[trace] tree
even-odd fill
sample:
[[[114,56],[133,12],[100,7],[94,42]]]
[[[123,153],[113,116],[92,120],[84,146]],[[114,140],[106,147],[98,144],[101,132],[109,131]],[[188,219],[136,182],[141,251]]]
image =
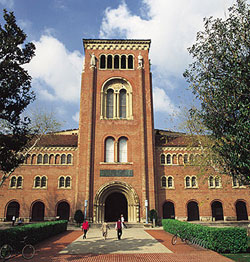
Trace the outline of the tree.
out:
[[[77,223],[78,226],[80,226],[80,225],[84,220],[84,215],[82,211],[80,210],[76,210],[75,214],[74,215],[74,219]]]
[[[190,84],[190,88],[195,95],[201,102],[200,108],[194,108],[189,110],[191,118],[196,119],[206,128],[205,134],[209,136],[212,142],[212,146],[210,148],[214,154],[218,156],[220,164],[227,173],[242,180],[246,183],[250,183],[250,160],[249,156],[250,150],[250,46],[250,13],[249,6],[245,0],[237,0],[237,3],[230,8],[228,18],[224,20],[220,19],[204,18],[204,32],[198,32],[196,42],[188,51],[192,56],[194,61],[184,73],[184,76]]]
[[[22,117],[22,115],[27,106],[35,99],[35,95],[31,90],[31,78],[26,70],[24,70],[23,65],[30,62],[35,53],[35,47],[33,43],[28,43],[24,44],[27,36],[18,26],[13,12],[8,13],[5,9],[3,16],[6,22],[3,28],[0,24],[0,170],[5,174],[17,167],[23,160],[22,158],[18,157],[20,151],[24,150],[31,137],[29,123],[30,125],[30,119],[26,117]]]

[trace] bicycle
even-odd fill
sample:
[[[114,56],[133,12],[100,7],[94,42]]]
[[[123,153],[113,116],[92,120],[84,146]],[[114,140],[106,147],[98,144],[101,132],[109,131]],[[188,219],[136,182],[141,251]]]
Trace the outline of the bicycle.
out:
[[[183,237],[183,234],[181,234],[178,232],[174,235],[173,236],[171,241],[172,245],[174,245],[178,242],[177,241],[178,236],[181,240],[181,241],[187,243],[185,244],[189,244],[189,240],[187,238]]]
[[[15,257],[19,255],[21,253],[23,258],[28,260],[33,258],[35,253],[35,249],[33,245],[29,244],[27,241],[28,237],[26,235],[21,242],[22,244],[23,242],[23,247],[21,250],[15,249],[9,244],[5,244],[1,246],[0,251],[0,257],[4,259],[4,261]]]

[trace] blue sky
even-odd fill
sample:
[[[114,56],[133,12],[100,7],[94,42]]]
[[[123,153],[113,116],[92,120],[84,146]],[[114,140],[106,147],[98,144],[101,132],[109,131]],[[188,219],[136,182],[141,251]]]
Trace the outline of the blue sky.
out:
[[[28,36],[28,41],[34,42],[36,46],[36,56],[26,67],[32,77],[32,85],[36,93],[36,100],[29,109],[53,111],[58,119],[63,122],[62,129],[69,129],[78,128],[80,97],[80,80],[84,56],[82,38],[107,38],[152,39],[150,54],[153,77],[154,111],[155,128],[163,129],[180,130],[180,125],[188,108],[194,103],[192,94],[188,89],[188,85],[182,75],[185,69],[192,60],[186,49],[194,43],[197,32],[203,29],[203,18],[211,16],[225,18],[227,14],[227,8],[233,4],[236,0],[94,0],[0,0],[1,12],[4,7],[9,11],[14,11],[18,24]],[[1,14],[0,23],[3,24],[3,19]]]

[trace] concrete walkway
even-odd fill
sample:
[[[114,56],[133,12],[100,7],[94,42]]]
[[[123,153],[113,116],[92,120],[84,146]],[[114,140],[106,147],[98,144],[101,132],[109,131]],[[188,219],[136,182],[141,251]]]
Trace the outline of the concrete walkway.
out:
[[[115,254],[115,253],[119,254],[144,253],[173,253],[168,248],[163,245],[141,228],[129,228],[123,230],[122,239],[120,240],[117,239],[117,233],[115,229],[110,229],[108,233],[108,237],[105,241],[102,237],[102,233],[100,229],[94,228],[96,229],[90,229],[87,235],[87,239],[85,239],[81,236],[79,237],[59,253],[62,254]]]

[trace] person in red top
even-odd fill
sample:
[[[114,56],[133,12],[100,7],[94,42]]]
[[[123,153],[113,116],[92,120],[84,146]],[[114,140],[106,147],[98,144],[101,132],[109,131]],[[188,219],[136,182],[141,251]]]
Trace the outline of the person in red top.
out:
[[[119,218],[117,222],[116,221],[116,226],[115,227],[117,231],[118,240],[122,239],[121,238],[122,233],[122,229],[123,225],[120,218]]]
[[[89,224],[87,220],[84,220],[82,226],[82,231],[84,231],[83,239],[86,239],[86,235],[89,228]]]

